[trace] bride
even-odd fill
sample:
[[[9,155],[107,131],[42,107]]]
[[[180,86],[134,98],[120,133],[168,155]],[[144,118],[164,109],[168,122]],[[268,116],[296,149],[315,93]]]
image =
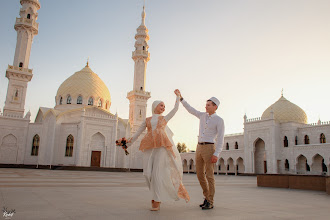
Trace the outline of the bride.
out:
[[[174,108],[167,115],[163,116],[162,114],[165,110],[165,104],[161,101],[154,101],[152,105],[152,116],[147,118],[142,124],[132,138],[128,140],[129,145],[136,141],[143,131],[147,128],[147,133],[142,140],[139,148],[143,153],[143,175],[145,176],[152,198],[151,202],[152,206],[151,211],[158,211],[160,208],[160,203],[169,200],[178,200],[181,198],[188,202],[190,198],[185,188],[182,183],[182,179],[183,173],[181,159],[180,155],[172,139],[173,134],[167,125],[168,121],[173,117],[178,110],[179,106],[180,97],[177,91],[175,91],[176,96],[176,100]]]

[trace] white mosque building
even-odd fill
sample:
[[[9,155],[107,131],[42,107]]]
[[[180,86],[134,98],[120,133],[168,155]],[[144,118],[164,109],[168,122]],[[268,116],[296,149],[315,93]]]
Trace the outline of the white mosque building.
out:
[[[32,70],[28,68],[33,36],[38,34],[37,12],[40,8],[40,2],[36,0],[21,0],[20,18],[16,18],[15,29],[17,33],[17,42],[13,65],[9,65],[5,75],[9,80],[6,100],[3,111],[0,115],[0,164],[13,164],[57,166],[86,166],[122,168],[142,168],[141,154],[138,150],[139,140],[131,149],[129,156],[125,156],[124,150],[115,145],[115,141],[121,137],[130,137],[146,117],[147,100],[151,97],[149,92],[145,91],[145,82],[147,63],[150,58],[147,44],[149,39],[148,30],[145,25],[145,11],[143,7],[141,24],[137,29],[135,49],[131,55],[135,63],[134,72],[134,88],[126,95],[130,102],[130,110],[129,119],[122,119],[110,112],[111,100],[110,92],[102,80],[91,69],[88,64],[81,70],[75,73],[63,82],[57,91],[55,107],[40,107],[34,123],[30,123],[30,112],[24,115],[24,110],[27,86],[33,75]]]
[[[124,151],[115,145],[115,140],[124,137],[131,137],[146,117],[147,100],[151,97],[149,92],[145,91],[146,73],[147,63],[150,58],[148,42],[149,38],[148,31],[145,25],[145,11],[143,7],[142,22],[137,29],[135,49],[132,54],[132,58],[135,62],[133,91],[128,92],[127,97],[130,101],[129,110],[129,119],[122,119],[110,112],[111,100],[110,92],[102,80],[91,69],[88,64],[81,70],[75,73],[63,82],[56,93],[55,107],[40,107],[34,122],[30,122],[31,112],[25,113],[25,101],[28,82],[32,80],[33,75],[32,70],[28,68],[33,36],[38,34],[37,12],[40,8],[39,0],[19,0],[22,6],[19,13],[20,17],[16,18],[15,29],[17,33],[17,42],[13,65],[8,65],[6,76],[9,80],[7,94],[4,108],[0,116],[0,164],[7,164],[57,166],[76,166],[87,167],[132,168],[138,169],[142,168],[142,153],[138,151],[139,140],[129,150],[129,156],[125,156]],[[305,112],[299,107],[282,97],[268,108],[260,118],[248,119],[244,115],[244,133],[225,136],[225,143],[215,170],[218,174],[261,173],[320,174],[330,174],[330,144],[326,142],[326,137],[330,137],[330,122],[319,122],[315,124],[307,124],[307,117]],[[184,172],[195,172],[195,152],[181,153]]]
[[[327,143],[326,137],[330,137],[330,122],[323,122],[319,121],[313,124],[307,124],[307,115],[300,107],[287,100],[282,94],[280,99],[266,109],[260,118],[247,119],[246,114],[244,117],[244,132],[239,134],[225,135],[223,149],[215,166],[215,172],[218,174],[230,174],[235,175],[244,173],[255,174],[301,174],[324,175],[330,175],[330,143]],[[183,164],[184,172],[195,172],[195,152],[181,153]]]

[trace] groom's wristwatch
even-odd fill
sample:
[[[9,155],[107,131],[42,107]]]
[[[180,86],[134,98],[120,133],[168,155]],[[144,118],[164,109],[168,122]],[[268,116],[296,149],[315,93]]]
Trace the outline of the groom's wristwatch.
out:
[[[183,97],[182,98],[181,96],[180,101],[183,101]]]

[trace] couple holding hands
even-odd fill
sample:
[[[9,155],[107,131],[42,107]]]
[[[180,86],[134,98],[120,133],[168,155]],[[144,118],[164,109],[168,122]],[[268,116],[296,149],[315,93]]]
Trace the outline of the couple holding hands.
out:
[[[152,205],[151,211],[156,211],[160,210],[160,203],[164,201],[173,200],[178,200],[181,198],[188,202],[190,198],[188,193],[182,182],[183,171],[181,159],[180,155],[172,139],[173,134],[167,126],[168,121],[173,117],[178,110],[180,101],[188,112],[197,117],[200,121],[199,128],[198,145],[196,151],[196,170],[197,176],[203,191],[204,200],[200,207],[205,210],[213,208],[213,200],[215,192],[214,165],[217,161],[222,148],[224,137],[224,120],[216,114],[216,110],[218,109],[220,102],[217,98],[213,97],[206,101],[205,112],[200,112],[189,105],[183,98],[180,91],[177,88],[174,92],[176,95],[176,100],[174,108],[165,116],[161,115],[165,110],[165,104],[161,101],[154,101],[152,105],[152,116],[147,118],[141,125],[135,134],[128,141],[128,146],[138,139],[138,138],[147,127],[147,133],[141,141],[139,150],[143,151],[143,174],[145,178],[152,195],[151,205]]]

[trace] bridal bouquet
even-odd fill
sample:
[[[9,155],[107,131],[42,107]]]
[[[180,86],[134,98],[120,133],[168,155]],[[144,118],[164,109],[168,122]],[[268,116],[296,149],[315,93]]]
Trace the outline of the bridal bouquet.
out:
[[[127,150],[128,146],[127,148],[127,141],[125,137],[122,138],[118,140],[116,140],[116,144],[117,146],[121,146],[123,150],[124,148],[125,151],[125,155],[128,155],[129,153]]]

